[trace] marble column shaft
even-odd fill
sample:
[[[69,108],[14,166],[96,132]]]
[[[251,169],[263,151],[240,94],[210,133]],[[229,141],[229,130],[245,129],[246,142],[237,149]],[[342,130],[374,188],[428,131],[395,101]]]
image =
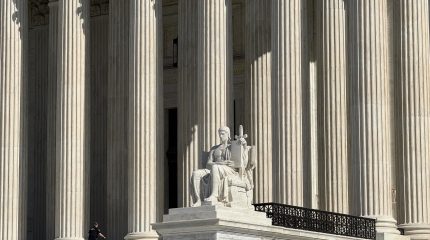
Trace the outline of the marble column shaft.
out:
[[[303,19],[304,9],[304,1],[300,0],[272,0],[272,25],[272,95],[273,143],[273,183],[274,201],[281,203],[299,206],[303,206],[303,158],[302,135],[302,100],[303,62],[302,60],[304,51],[303,40],[303,29],[305,28]]]
[[[319,157],[320,161],[319,168],[319,186],[320,208],[324,210],[342,213],[348,213],[348,165],[347,118],[348,114],[347,109],[347,100],[346,31],[346,13],[344,4],[344,0],[324,0],[317,1],[316,8],[318,12],[317,21],[318,41],[319,45],[317,48],[318,80],[318,97],[319,101],[318,118],[320,135],[319,152]]]
[[[0,239],[26,239],[26,215],[25,211],[26,187],[25,169],[26,165],[25,144],[25,124],[23,124],[25,119],[25,98],[26,58],[27,24],[27,2],[22,0],[15,1],[0,1],[0,49]]]
[[[245,17],[246,21],[245,30],[246,73],[245,87],[247,99],[245,100],[246,118],[245,129],[248,129],[249,137],[248,144],[255,147],[252,151],[253,157],[257,162],[257,167],[254,180],[255,184],[254,197],[254,202],[272,202],[272,132],[271,79],[271,18],[270,20],[271,6],[270,1],[262,0],[248,0],[245,4]]]
[[[89,130],[86,120],[88,101],[88,63],[89,25],[89,1],[73,0],[58,0],[58,34],[57,97],[56,114],[57,118],[56,141],[56,181],[55,238],[60,239],[82,239],[86,237],[88,225],[87,219],[88,201],[87,197],[89,190],[86,185],[88,168],[88,154],[87,135]]]
[[[109,20],[110,24],[109,39],[109,65],[108,88],[108,103],[107,158],[107,235],[112,239],[122,239],[127,233],[128,227],[127,223],[128,215],[127,210],[128,194],[127,190],[128,166],[128,158],[127,147],[128,137],[127,133],[128,129],[128,106],[129,52],[128,48],[129,44],[129,1],[117,0],[111,0]]]
[[[48,61],[48,32],[49,28],[46,24],[29,29],[28,68],[29,75],[27,91],[24,93],[29,100],[27,110],[28,138],[28,199],[32,199],[28,203],[27,218],[30,223],[28,227],[28,239],[47,239],[46,234],[46,196],[46,171],[47,165],[46,158],[47,124],[46,126],[47,106],[47,97],[46,93],[47,89]],[[55,193],[54,187],[52,190]],[[50,206],[51,210],[54,207]]]
[[[398,45],[398,81],[396,85],[399,102],[399,128],[397,133],[399,140],[398,156],[399,162],[398,174],[399,198],[400,205],[399,218],[406,235],[411,235],[411,239],[430,239],[430,233],[430,60],[429,55],[430,51],[429,20],[429,0],[399,0],[400,27]]]
[[[157,160],[161,159],[159,155],[159,140],[160,134],[158,130],[160,106],[159,102],[161,98],[159,89],[162,85],[162,81],[159,66],[159,53],[161,40],[159,32],[160,22],[162,17],[161,6],[161,0],[148,1],[130,0],[129,57],[129,98],[128,155],[128,173],[129,177],[128,200],[128,234],[125,239],[158,239],[158,235],[152,229],[151,224],[157,221],[157,211],[159,207],[157,191],[157,172],[159,168]]]
[[[178,27],[178,94],[178,158],[179,162],[178,167],[179,174],[178,179],[179,206],[190,206],[191,202],[190,193],[190,178],[193,171],[204,167],[200,158],[198,140],[198,104],[195,104],[198,102],[197,73],[197,27],[198,23],[197,18],[198,14],[197,7],[198,0],[182,0],[178,2],[178,18],[179,22]]]
[[[350,171],[352,182],[350,189],[352,214],[375,217],[378,219],[376,228],[378,232],[397,233],[396,222],[392,217],[391,166],[392,157],[391,142],[391,125],[389,109],[390,100],[389,85],[387,22],[387,0],[364,0],[360,1],[350,0],[348,4],[349,24],[349,35],[348,46],[350,58],[349,64],[350,76],[350,138],[350,158],[351,164]]]
[[[46,193],[46,239],[55,239],[55,197],[56,163],[56,117],[57,83],[57,55],[58,23],[58,1],[49,2],[49,22],[48,69],[47,100],[47,129],[47,158]]]
[[[316,18],[315,6],[317,5],[318,1],[308,1],[306,15],[307,13],[307,23],[306,36],[308,48],[307,49],[307,57],[304,61],[307,68],[305,72],[305,77],[302,94],[303,98],[303,143],[309,150],[303,152],[304,165],[303,170],[303,175],[304,181],[303,188],[304,200],[303,205],[308,208],[319,209],[318,170],[318,151],[319,147],[318,142],[318,105],[317,66],[317,50],[320,46],[318,44],[316,34],[317,30],[320,26],[316,23],[320,20]]]
[[[90,127],[89,137],[91,152],[89,161],[91,166],[90,171],[90,218],[92,221],[96,220],[105,230],[107,223],[107,213],[109,208],[107,206],[107,181],[113,177],[107,174],[107,143],[108,139],[107,135],[108,103],[108,96],[109,62],[109,15],[100,15],[91,17],[90,46],[90,86],[91,84],[89,99],[91,111],[88,116],[90,121]],[[123,184],[125,190],[126,188]]]
[[[199,149],[200,153],[209,151],[211,147],[219,143],[218,128],[229,125],[230,112],[232,107],[231,88],[231,71],[232,47],[229,35],[232,28],[228,25],[232,23],[229,19],[232,7],[230,0],[198,0],[198,42],[197,46],[198,50],[197,66],[198,70],[198,130],[200,146]],[[200,159],[205,158],[207,155],[201,155]],[[231,136],[233,132],[231,128]]]

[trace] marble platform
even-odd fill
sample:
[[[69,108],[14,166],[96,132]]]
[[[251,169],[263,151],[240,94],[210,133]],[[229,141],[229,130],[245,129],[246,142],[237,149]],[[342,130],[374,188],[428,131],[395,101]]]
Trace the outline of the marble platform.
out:
[[[164,215],[163,222],[152,225],[154,230],[156,230],[163,240],[260,240],[275,240],[286,239],[296,240],[324,239],[322,240],[335,239],[361,239],[359,238],[347,237],[301,230],[284,228],[271,225],[271,219],[266,218],[265,213],[257,212],[250,209],[237,209],[220,206],[202,206],[200,207],[170,209],[168,214]],[[397,235],[382,235],[378,234],[377,240],[384,240],[393,239],[391,240],[410,239]]]

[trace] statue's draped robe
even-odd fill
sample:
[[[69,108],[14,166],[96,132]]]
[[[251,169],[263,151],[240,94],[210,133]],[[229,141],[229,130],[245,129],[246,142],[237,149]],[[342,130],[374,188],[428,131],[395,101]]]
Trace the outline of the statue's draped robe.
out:
[[[216,164],[218,163],[232,160],[232,144],[224,145],[222,144],[213,146],[208,154],[207,163],[213,163],[211,164],[206,164],[206,168],[195,170],[192,175],[190,185],[192,200],[191,206],[200,206],[201,202],[210,196],[212,192],[212,185],[213,178],[217,176],[219,177],[218,182],[218,193],[217,200],[225,204],[232,202],[230,191],[231,186],[235,186],[246,190],[248,195],[252,195],[253,183],[253,171],[255,167],[255,160],[251,159],[248,159],[249,151],[252,147],[246,146],[246,142],[242,145],[246,149],[241,156],[245,166],[242,173],[240,173],[239,169],[222,164]]]
[[[191,180],[191,188],[193,199],[193,205],[197,204],[197,195],[202,200],[210,196],[212,191],[211,174],[212,169],[208,164],[206,169],[201,169],[194,171],[193,176]],[[238,176],[238,172],[233,168],[229,166],[225,165],[221,165],[217,164],[216,171],[218,171],[220,179],[218,201],[223,202],[229,202],[229,187],[228,180],[232,177]],[[215,164],[218,162],[224,162],[231,159],[231,145],[227,145],[227,148],[223,145],[217,145],[212,147],[208,157],[208,162],[214,162]]]
[[[226,147],[222,145],[217,145],[211,149],[209,155],[208,162],[213,162],[217,167],[211,169],[211,171],[218,171],[218,175],[220,178],[220,182],[218,192],[219,193],[218,197],[218,201],[223,202],[229,202],[229,187],[228,180],[233,177],[238,176],[238,172],[233,168],[231,166],[215,164],[220,162],[224,162],[231,159],[231,144]],[[207,183],[209,188],[210,190],[210,181],[207,182]],[[211,174],[207,174],[209,175],[209,180],[213,179],[210,179]]]

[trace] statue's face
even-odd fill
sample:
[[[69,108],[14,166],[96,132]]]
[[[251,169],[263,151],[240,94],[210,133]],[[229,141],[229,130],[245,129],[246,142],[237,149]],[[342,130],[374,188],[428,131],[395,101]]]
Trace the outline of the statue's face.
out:
[[[225,142],[228,141],[229,138],[229,134],[225,131],[219,131],[219,135],[221,142]]]

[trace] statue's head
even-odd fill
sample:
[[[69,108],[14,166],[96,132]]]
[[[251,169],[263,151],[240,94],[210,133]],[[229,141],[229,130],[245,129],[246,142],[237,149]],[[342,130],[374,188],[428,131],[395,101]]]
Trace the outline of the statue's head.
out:
[[[226,141],[230,140],[230,129],[226,126],[222,127],[221,126],[218,130],[219,135],[221,142],[228,142]]]

